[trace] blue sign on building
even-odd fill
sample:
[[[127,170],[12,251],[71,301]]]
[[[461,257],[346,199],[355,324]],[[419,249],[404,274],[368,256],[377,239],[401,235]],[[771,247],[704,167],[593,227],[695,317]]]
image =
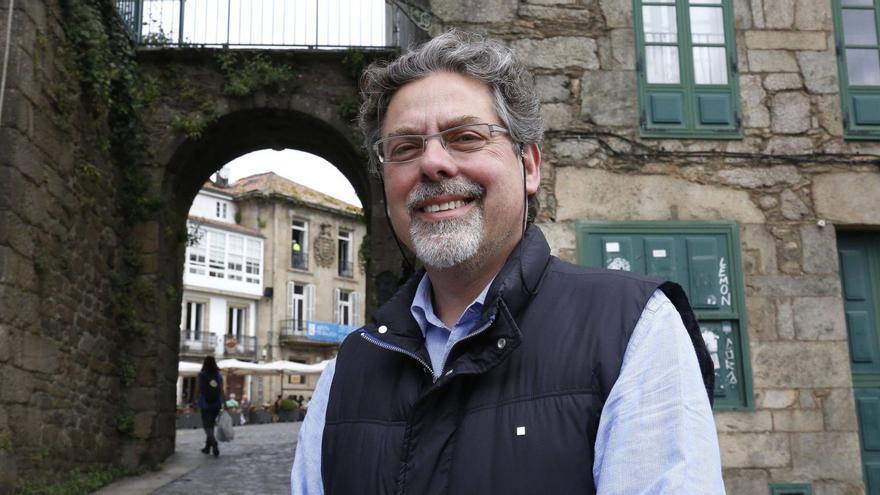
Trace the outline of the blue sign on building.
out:
[[[344,325],[326,322],[314,321],[307,321],[306,330],[306,338],[313,340],[327,342],[342,342],[347,335],[359,327],[351,325]]]

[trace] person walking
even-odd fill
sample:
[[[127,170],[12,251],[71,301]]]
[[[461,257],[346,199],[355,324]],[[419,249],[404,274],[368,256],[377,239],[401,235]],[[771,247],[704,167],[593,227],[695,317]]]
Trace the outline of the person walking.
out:
[[[219,448],[214,431],[218,415],[224,404],[223,379],[216,362],[213,356],[207,356],[204,360],[202,368],[198,376],[198,406],[200,410],[202,424],[206,434],[205,448],[201,449],[202,453],[207,454],[212,451],[215,457],[219,455]]]

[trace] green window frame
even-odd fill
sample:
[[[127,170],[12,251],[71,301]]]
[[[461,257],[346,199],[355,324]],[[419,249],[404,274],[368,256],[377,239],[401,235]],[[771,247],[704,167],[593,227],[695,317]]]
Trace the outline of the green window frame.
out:
[[[835,41],[835,51],[837,56],[844,138],[855,140],[880,140],[880,30],[880,0],[832,0],[832,5]]]
[[[640,135],[647,138],[682,138],[737,139],[742,138],[733,9],[731,0],[633,0],[636,47],[636,65],[639,93]]]
[[[716,368],[716,375],[714,408],[718,410],[754,410],[754,402],[741,262],[738,225],[731,221],[579,221],[576,226],[577,252],[578,263],[585,266],[619,269],[650,275],[673,281],[681,285],[687,293]]]
[[[812,486],[807,483],[772,483],[769,485],[770,495],[812,495]]]

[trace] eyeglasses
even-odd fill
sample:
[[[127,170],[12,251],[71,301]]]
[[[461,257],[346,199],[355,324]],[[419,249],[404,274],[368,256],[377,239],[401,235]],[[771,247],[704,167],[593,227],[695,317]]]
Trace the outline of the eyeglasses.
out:
[[[425,152],[428,140],[439,137],[442,147],[453,156],[459,156],[478,151],[486,147],[495,136],[500,133],[509,134],[507,129],[496,124],[481,123],[457,126],[447,129],[439,133],[428,135],[406,135],[394,136],[377,140],[372,147],[382,164],[396,164],[409,162],[420,158]]]

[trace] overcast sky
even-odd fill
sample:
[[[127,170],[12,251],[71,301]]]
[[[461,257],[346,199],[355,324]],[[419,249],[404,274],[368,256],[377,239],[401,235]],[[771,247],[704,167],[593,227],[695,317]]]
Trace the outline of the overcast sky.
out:
[[[243,177],[270,171],[306,186],[337,198],[360,207],[362,206],[352,186],[344,176],[334,165],[320,157],[296,150],[287,149],[282,151],[267,149],[249,153],[229,162],[226,166],[230,171],[229,181],[233,182]]]

